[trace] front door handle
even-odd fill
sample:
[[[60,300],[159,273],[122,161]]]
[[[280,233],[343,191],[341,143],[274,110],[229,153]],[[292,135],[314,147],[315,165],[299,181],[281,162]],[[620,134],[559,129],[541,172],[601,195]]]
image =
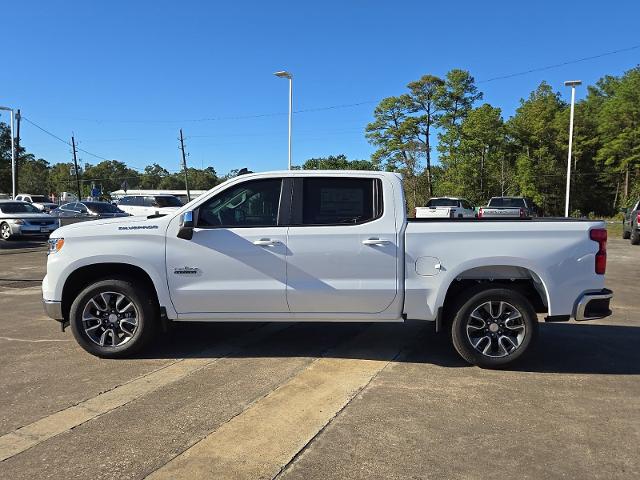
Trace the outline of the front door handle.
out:
[[[275,240],[267,238],[261,238],[263,239],[256,240],[252,243],[255,245],[260,246],[274,246],[280,243],[278,240]]]
[[[377,238],[368,238],[370,239],[363,240],[362,243],[363,245],[378,246],[387,245],[391,243],[389,240],[385,240]]]

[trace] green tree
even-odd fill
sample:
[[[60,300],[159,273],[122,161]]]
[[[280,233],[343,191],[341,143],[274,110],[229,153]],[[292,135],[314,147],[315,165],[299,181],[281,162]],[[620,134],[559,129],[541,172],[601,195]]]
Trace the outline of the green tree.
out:
[[[82,175],[82,193],[83,197],[90,194],[91,183],[93,183],[97,186],[102,186],[102,190],[106,195],[112,191],[121,189],[122,183],[126,180],[129,188],[135,188],[139,185],[140,174],[132,168],[130,168],[123,162],[115,160],[107,160],[94,165],[87,164]]]
[[[302,169],[309,170],[378,170],[378,167],[372,161],[366,160],[348,160],[345,154],[338,154],[340,155],[333,156],[314,158],[308,160],[302,165]]]
[[[533,198],[536,203],[542,206],[543,210],[554,215],[561,215],[564,209],[564,183],[566,179],[566,151],[559,146],[558,138],[561,138],[564,128],[556,119],[566,109],[566,105],[547,83],[543,81],[527,100],[522,100],[515,114],[507,123],[509,134],[515,148],[515,158],[517,185],[520,194]]]
[[[440,107],[443,103],[443,97],[445,94],[445,82],[439,77],[432,75],[425,75],[418,80],[410,83],[407,86],[409,90],[409,111],[416,116],[415,123],[416,141],[419,151],[423,152],[426,162],[426,181],[427,193],[429,197],[433,196],[432,168],[431,151],[431,135],[433,130],[440,120],[441,112]]]
[[[602,145],[597,154],[597,158],[609,171],[622,177],[623,186],[623,203],[629,201],[629,195],[634,183],[634,179],[638,179],[640,167],[640,66],[628,71],[620,78],[606,77],[598,83],[599,93],[603,98],[598,120],[598,131]]]
[[[156,163],[154,163],[145,167],[144,172],[140,176],[140,187],[143,189],[158,189],[163,179],[169,176],[170,174],[168,170]]]

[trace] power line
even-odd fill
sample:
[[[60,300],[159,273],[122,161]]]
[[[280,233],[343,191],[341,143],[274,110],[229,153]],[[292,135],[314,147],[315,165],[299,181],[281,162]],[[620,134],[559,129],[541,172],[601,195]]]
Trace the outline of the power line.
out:
[[[637,49],[640,48],[640,45],[633,46],[604,53],[596,55],[568,61],[528,70],[510,74],[508,74],[478,81],[475,83],[486,83],[498,80],[511,78],[537,72],[544,71],[564,66],[582,62],[616,54]]]
[[[86,150],[73,145],[67,141],[47,130],[32,121],[28,118],[24,116],[20,117],[24,120],[50,136],[71,147],[78,151],[80,151],[84,153],[99,159],[107,161],[112,160],[93,153]]]

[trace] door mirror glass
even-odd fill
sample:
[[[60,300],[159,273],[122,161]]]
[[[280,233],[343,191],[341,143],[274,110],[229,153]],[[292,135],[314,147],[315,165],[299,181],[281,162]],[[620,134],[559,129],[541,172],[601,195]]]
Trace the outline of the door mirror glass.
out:
[[[194,211],[188,211],[183,213],[181,217],[180,226],[177,236],[182,239],[191,240],[193,236],[194,220]]]

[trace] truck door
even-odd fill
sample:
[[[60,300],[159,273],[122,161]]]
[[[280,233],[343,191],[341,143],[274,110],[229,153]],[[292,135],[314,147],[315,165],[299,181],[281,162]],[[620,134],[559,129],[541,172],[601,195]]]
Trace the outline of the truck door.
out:
[[[388,184],[385,192],[381,178],[353,177],[310,177],[294,179],[294,192],[292,202],[292,223],[287,236],[287,300],[291,312],[296,314],[337,312],[344,313],[381,313],[391,306],[397,294],[398,264],[398,237],[396,228],[392,189]]]
[[[248,313],[289,312],[286,300],[286,227],[279,215],[282,203],[289,205],[291,190],[283,194],[283,180],[279,178],[267,178],[237,183],[212,197],[198,207],[196,224],[191,240],[181,239],[170,233],[179,219],[174,219],[168,231],[166,253],[166,266],[170,293],[173,304],[179,314],[215,313]]]

